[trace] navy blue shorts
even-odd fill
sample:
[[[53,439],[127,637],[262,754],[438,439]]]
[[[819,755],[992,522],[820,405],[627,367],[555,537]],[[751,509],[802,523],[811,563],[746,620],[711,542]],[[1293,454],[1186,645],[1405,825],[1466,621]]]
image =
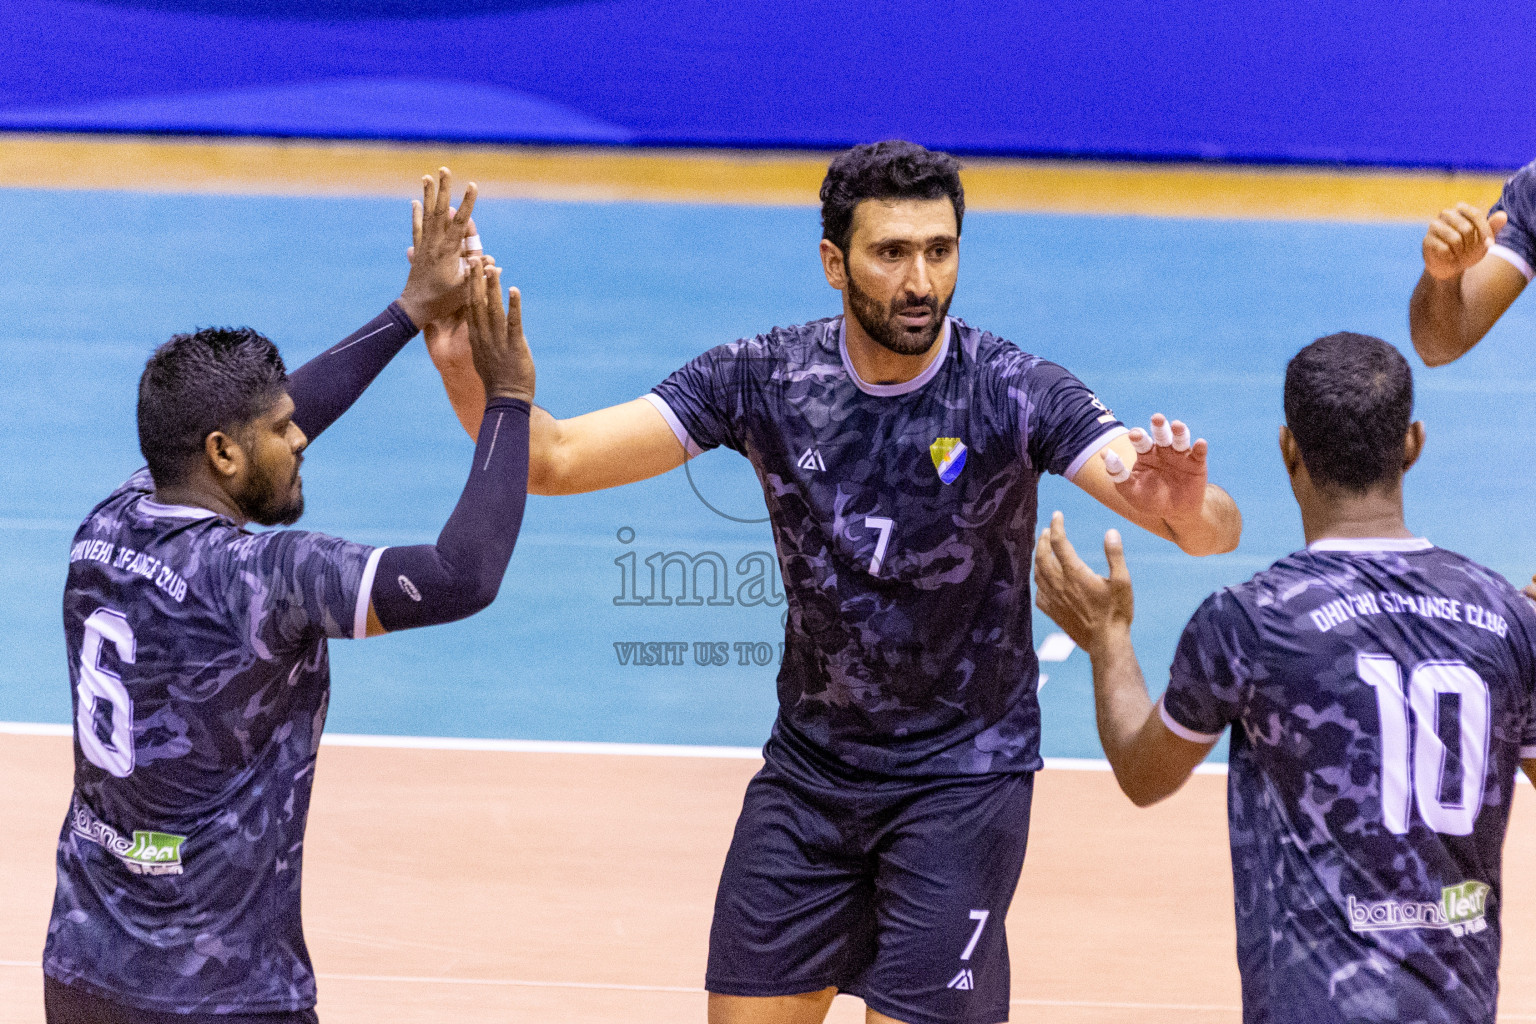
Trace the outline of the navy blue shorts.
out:
[[[818,991],[831,986],[862,998],[872,1009],[909,1024],[997,1024],[1009,1018],[1009,964],[1004,923],[1024,862],[1034,775],[1028,774],[910,779],[863,780],[808,767],[790,756],[777,757],[770,743],[769,762],[750,782],[721,878],[711,932],[706,988],[714,994],[766,997]]]
[[[44,980],[45,1017],[47,1024],[319,1024],[315,1009],[259,1014],[185,1014],[139,1009],[103,999],[77,987],[65,984],[45,975]]]

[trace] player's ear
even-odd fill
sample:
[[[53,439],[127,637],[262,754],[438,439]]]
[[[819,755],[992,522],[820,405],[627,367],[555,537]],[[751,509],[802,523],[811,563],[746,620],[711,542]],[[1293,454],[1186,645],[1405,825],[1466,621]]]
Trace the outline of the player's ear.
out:
[[[1283,463],[1289,476],[1294,479],[1303,466],[1300,450],[1295,438],[1287,426],[1281,425],[1279,429],[1279,446]]]
[[[833,288],[842,291],[847,285],[847,272],[845,256],[839,248],[829,240],[824,238],[820,243],[819,250],[825,276],[829,285]]]
[[[1404,444],[1404,462],[1403,469],[1405,473],[1414,465],[1422,453],[1426,438],[1425,426],[1422,421],[1415,421],[1409,425]]]
[[[222,431],[213,431],[205,437],[205,453],[210,467],[216,478],[222,481],[233,481],[242,475],[246,466],[247,454],[235,437]]]

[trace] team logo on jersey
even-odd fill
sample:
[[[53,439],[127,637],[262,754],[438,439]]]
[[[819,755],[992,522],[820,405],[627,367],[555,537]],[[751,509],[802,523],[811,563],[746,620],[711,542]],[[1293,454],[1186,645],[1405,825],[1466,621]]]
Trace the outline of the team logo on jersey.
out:
[[[930,447],[930,455],[940,478],[944,484],[953,483],[964,467],[968,450],[959,438],[941,437],[934,441]]]
[[[73,810],[71,828],[74,833],[101,846],[119,858],[132,873],[144,875],[170,875],[183,873],[181,847],[187,837],[171,834],[145,830],[135,830],[131,840],[124,837],[115,829],[100,820],[87,807],[77,802]]]
[[[822,455],[813,445],[807,449],[797,461],[798,468],[813,471],[825,471],[826,467]]]
[[[971,970],[967,968],[962,968],[955,977],[948,982],[946,988],[958,990],[974,990],[975,986],[974,976]]]
[[[1358,933],[1425,928],[1439,930],[1449,930],[1456,936],[1478,933],[1486,929],[1487,899],[1492,887],[1477,880],[1469,880],[1460,884],[1443,888],[1440,901],[1416,901],[1391,899],[1379,901],[1361,901],[1350,895],[1347,900],[1347,910],[1352,931]]]
[[[1091,405],[1101,411],[1101,415],[1098,416],[1096,422],[1100,424],[1106,424],[1115,421],[1116,418],[1114,413],[1098,399],[1095,394],[1091,397]]]

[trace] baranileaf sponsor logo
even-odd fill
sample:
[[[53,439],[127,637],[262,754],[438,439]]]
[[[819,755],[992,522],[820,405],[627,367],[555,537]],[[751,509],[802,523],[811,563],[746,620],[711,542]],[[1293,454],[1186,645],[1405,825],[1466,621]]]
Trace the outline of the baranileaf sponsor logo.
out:
[[[1487,928],[1486,913],[1490,885],[1476,880],[1470,880],[1443,888],[1440,901],[1419,901],[1391,899],[1379,901],[1359,901],[1352,895],[1347,898],[1347,909],[1351,930],[1357,933],[1411,929],[1449,930],[1456,936],[1479,933]]]
[[[131,839],[125,837],[115,829],[98,818],[86,807],[77,802],[72,810],[71,827],[74,833],[101,846],[119,858],[131,872],[144,875],[170,875],[183,873],[181,847],[187,837],[149,830],[134,830]]]

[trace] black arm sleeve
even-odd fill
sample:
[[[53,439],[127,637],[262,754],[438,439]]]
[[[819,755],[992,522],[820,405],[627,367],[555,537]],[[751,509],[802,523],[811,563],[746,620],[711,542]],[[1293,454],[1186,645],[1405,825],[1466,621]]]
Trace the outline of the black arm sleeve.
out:
[[[354,403],[382,370],[419,330],[397,303],[392,303],[384,312],[328,350],[308,361],[289,376],[287,390],[295,404],[294,421],[312,442]]]
[[[382,625],[389,631],[456,621],[482,610],[494,601],[517,540],[526,500],[530,419],[529,403],[499,397],[488,402],[469,478],[459,501],[435,544],[388,548],[381,554],[371,592],[372,605]]]

